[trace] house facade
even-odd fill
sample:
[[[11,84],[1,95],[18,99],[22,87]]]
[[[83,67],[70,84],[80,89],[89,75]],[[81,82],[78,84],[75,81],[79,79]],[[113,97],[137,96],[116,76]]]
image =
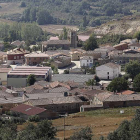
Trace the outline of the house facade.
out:
[[[49,60],[49,55],[45,53],[33,53],[25,55],[25,64],[28,65],[36,65],[41,63],[41,62]]]
[[[25,61],[24,56],[24,55],[29,53],[29,52],[21,48],[16,48],[7,52],[7,64],[9,65],[14,64],[12,65],[19,64],[24,64]]]
[[[121,71],[121,66],[118,65],[113,63],[109,63],[102,65],[98,67],[96,67],[96,74],[100,79],[104,79],[111,80],[119,76],[119,75]]]
[[[80,67],[92,67],[93,65],[93,57],[91,56],[82,56],[84,57],[80,57]]]

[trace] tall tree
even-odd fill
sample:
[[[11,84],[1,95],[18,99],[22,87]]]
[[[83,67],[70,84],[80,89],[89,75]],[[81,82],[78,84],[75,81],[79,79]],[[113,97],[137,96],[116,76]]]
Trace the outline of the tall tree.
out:
[[[127,64],[126,64],[125,68],[125,72],[130,75],[130,79],[131,77],[133,81],[134,77],[140,73],[140,63],[137,61],[131,61]]]
[[[27,82],[29,86],[34,84],[36,82],[36,78],[35,75],[32,74],[27,77]]]
[[[133,86],[134,90],[139,92],[140,90],[140,74],[136,75],[133,82]]]
[[[118,77],[118,78],[113,79],[111,83],[108,85],[107,90],[113,92],[119,92],[125,90],[129,89],[128,88],[128,81],[126,79]]]
[[[93,50],[97,48],[98,48],[98,46],[96,38],[94,34],[92,34],[88,40],[86,42],[84,46],[84,48],[87,52],[89,50]]]

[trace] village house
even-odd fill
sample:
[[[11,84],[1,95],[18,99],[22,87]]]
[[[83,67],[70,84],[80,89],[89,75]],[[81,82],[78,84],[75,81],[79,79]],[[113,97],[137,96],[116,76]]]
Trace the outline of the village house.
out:
[[[28,65],[36,65],[41,63],[41,62],[49,60],[49,55],[45,53],[41,53],[36,52],[32,53],[25,55],[25,64]]]
[[[129,49],[135,50],[139,50],[140,48],[140,44],[138,43],[134,43],[136,44],[130,44],[128,45]]]
[[[114,49],[119,50],[123,50],[128,49],[128,44],[126,43],[122,43],[118,44],[114,46],[113,45]]]
[[[51,67],[45,67],[29,66],[16,66],[15,68],[10,71],[7,75],[7,86],[12,87],[26,87],[27,85],[27,78],[30,74],[34,74],[36,78],[36,81],[44,80],[49,81],[51,81],[52,77],[52,71]]]
[[[12,70],[12,68],[0,68],[0,85],[7,85],[7,76],[8,72]]]
[[[7,53],[5,52],[0,51],[0,63],[3,64],[1,63],[6,63],[7,61]]]
[[[12,108],[18,105],[23,103],[23,98],[21,97],[2,97],[0,99],[0,106],[2,109],[3,114],[5,111],[8,111]],[[8,96],[10,95],[11,96],[10,93]]]
[[[110,57],[111,61],[118,64],[123,64],[127,63],[132,60],[136,60],[140,62],[140,54],[138,53],[122,53],[124,54],[120,54],[112,55]]]
[[[62,113],[75,113],[80,111],[80,106],[89,104],[90,103],[86,101],[82,101],[79,97],[75,96],[66,96],[62,97],[55,97],[51,98],[50,96],[50,98],[34,99],[30,99],[24,103],[32,106],[35,106],[47,109],[48,110],[52,110],[61,114]]]
[[[120,94],[122,95],[112,95],[107,98],[103,101],[103,106],[104,108],[108,108],[123,107],[136,106],[140,106],[140,94],[136,94],[124,95]]]
[[[8,51],[7,52],[7,64],[9,65],[14,64],[12,65],[19,64],[24,64],[25,61],[24,56],[24,55],[29,53],[29,52],[21,48],[15,48],[15,49]]]
[[[96,75],[101,79],[111,80],[119,76],[119,75],[121,71],[121,66],[113,63],[109,63],[96,67]]]
[[[24,104],[21,104],[17,106],[10,109],[11,112],[17,113],[21,116],[20,117],[27,120],[29,117],[33,116],[37,116],[41,119],[51,119],[58,118],[59,116],[57,113],[50,110],[44,109],[46,108],[41,108],[28,105]]]
[[[112,93],[108,92],[102,92],[97,94],[94,96],[94,98],[92,104],[95,105],[102,105],[103,107],[103,101],[112,95]]]
[[[92,67],[93,65],[93,57],[91,56],[82,56],[84,57],[80,57],[80,67]]]
[[[71,65],[71,57],[67,55],[60,54],[56,54],[56,55],[51,56],[52,60],[51,64],[57,68],[61,68]]]
[[[72,47],[75,48],[77,47],[77,32],[75,31],[71,31],[70,34],[70,41],[68,40],[50,40],[42,42],[42,52],[46,51],[50,49],[62,49],[69,50],[71,46]]]

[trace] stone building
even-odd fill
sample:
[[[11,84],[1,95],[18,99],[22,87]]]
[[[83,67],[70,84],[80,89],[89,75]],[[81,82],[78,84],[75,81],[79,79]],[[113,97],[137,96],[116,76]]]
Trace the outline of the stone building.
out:
[[[69,50],[70,48],[71,47],[76,48],[77,46],[77,32],[75,31],[71,31],[70,34],[70,40],[50,40],[42,42],[42,52],[47,51],[49,49],[60,49]]]

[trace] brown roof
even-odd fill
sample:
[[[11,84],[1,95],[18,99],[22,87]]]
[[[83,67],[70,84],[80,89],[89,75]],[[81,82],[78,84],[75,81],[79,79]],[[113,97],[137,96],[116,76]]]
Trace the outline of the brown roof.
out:
[[[112,95],[112,93],[106,92],[101,92],[103,93],[96,94],[95,97],[99,99],[101,101],[103,101]]]
[[[119,96],[120,94],[127,95],[134,94],[135,92],[130,90],[127,90],[117,93]]]
[[[59,86],[68,88],[70,90],[71,89],[70,86],[64,83],[63,83],[56,81],[51,83],[50,82],[50,87],[53,88],[59,87]]]
[[[36,115],[41,113],[45,111],[46,111],[46,109],[37,107],[30,106],[28,105],[23,104],[19,105],[11,109],[11,111],[13,111],[25,114],[31,116],[32,115]]]

